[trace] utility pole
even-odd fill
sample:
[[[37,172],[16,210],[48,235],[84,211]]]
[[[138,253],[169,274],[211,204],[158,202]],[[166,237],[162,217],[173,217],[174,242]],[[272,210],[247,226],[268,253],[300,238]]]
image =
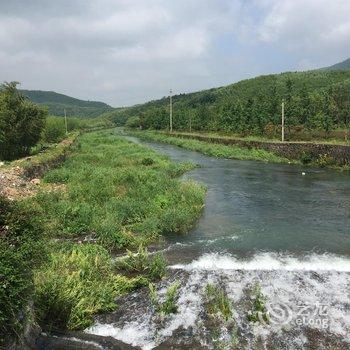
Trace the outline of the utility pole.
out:
[[[281,132],[282,134],[281,137],[283,143],[285,139],[285,129],[284,131],[285,123],[285,103],[283,99],[282,104],[282,117],[281,126],[282,128]]]
[[[66,109],[64,109],[64,114],[65,122],[66,136],[68,134],[68,130],[67,121]]]
[[[170,132],[174,131],[173,130],[173,114],[172,99],[172,91],[170,88]]]

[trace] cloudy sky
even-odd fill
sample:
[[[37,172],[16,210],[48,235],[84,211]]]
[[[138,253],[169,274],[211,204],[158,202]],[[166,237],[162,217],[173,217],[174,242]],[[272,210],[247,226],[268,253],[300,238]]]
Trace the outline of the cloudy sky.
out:
[[[80,98],[104,101],[114,106],[129,105],[165,96],[171,87],[177,93],[192,91],[223,85],[258,75],[291,70],[302,70],[329,65],[350,57],[350,0],[94,0],[0,0],[0,81],[20,80],[22,88],[31,89],[52,90]]]

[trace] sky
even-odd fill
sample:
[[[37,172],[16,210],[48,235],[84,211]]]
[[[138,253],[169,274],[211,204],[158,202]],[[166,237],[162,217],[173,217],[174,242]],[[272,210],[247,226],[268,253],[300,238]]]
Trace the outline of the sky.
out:
[[[333,64],[350,57],[350,0],[138,0],[0,0],[0,81],[20,81],[22,89],[51,90],[82,99],[104,101],[116,107],[132,105],[168,95],[170,87],[176,93],[195,91],[228,84],[257,75],[317,68]]]

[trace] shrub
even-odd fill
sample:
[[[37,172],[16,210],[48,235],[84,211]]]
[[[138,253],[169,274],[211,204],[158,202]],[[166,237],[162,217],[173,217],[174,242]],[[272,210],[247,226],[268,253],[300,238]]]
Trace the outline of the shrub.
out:
[[[308,164],[312,162],[313,158],[310,152],[307,151],[303,151],[301,155],[300,156],[300,160],[302,163],[303,164]]]
[[[44,260],[45,256],[45,250],[41,240],[42,236],[42,228],[35,210],[28,208],[28,204],[23,204],[12,203],[0,196],[0,305],[0,346],[6,335],[10,337],[20,335],[26,322],[27,307],[34,291],[32,270]]]
[[[13,82],[3,84],[0,89],[0,159],[11,160],[29,154],[30,148],[38,142],[44,125],[47,114],[46,110],[26,100],[24,96],[18,91],[16,87],[18,83]]]
[[[126,121],[125,126],[129,128],[136,128],[140,127],[140,125],[141,121],[139,117],[131,117]]]
[[[334,159],[331,155],[327,154],[320,154],[316,161],[316,164],[321,167],[323,167],[333,165],[335,164],[335,160]]]
[[[59,141],[64,138],[65,134],[65,123],[64,118],[55,117],[49,116],[51,117],[46,118],[45,125],[41,135],[43,142],[52,143],[54,143]]]

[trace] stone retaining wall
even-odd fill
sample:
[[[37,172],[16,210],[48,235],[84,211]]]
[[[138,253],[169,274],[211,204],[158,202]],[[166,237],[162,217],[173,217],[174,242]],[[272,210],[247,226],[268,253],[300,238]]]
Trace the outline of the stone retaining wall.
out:
[[[314,160],[325,158],[337,165],[341,166],[350,164],[350,146],[344,145],[325,144],[306,142],[284,142],[250,141],[226,137],[212,136],[196,134],[178,133],[167,133],[167,135],[215,143],[227,145],[237,145],[248,148],[255,148],[267,150],[288,159],[299,159],[304,155],[309,155]]]

